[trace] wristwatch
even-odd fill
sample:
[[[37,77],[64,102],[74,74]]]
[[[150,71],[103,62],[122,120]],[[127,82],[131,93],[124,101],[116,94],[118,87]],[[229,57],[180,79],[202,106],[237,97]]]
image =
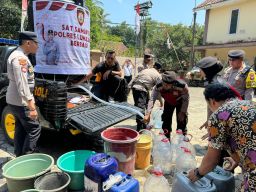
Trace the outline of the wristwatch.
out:
[[[202,176],[199,172],[199,169],[197,167],[195,170],[194,168],[194,173],[196,177],[201,178],[205,176],[203,174]]]

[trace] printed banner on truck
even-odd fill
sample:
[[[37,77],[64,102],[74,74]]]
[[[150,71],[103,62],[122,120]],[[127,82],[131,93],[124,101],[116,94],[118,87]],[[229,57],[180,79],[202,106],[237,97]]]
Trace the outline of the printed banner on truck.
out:
[[[88,9],[74,4],[58,1],[33,1],[34,24],[34,28],[37,33],[39,42],[39,48],[36,55],[36,61],[35,72],[51,74],[87,74],[91,70],[90,63],[90,14]]]

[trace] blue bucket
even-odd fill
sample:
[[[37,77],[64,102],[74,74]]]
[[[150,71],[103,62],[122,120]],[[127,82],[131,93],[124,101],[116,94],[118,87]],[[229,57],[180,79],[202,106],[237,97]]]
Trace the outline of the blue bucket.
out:
[[[78,150],[76,151],[72,151],[64,154],[58,158],[57,163],[58,168],[69,175],[71,179],[71,181],[68,187],[71,190],[83,190],[84,188],[84,165],[88,158],[89,158],[95,153],[94,151],[84,150]]]

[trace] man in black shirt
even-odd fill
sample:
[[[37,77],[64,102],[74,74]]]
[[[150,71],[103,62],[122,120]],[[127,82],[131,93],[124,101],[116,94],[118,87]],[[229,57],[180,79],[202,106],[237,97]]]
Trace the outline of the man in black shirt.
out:
[[[115,51],[110,50],[106,52],[105,60],[94,67],[91,73],[90,73],[81,81],[84,81],[89,80],[92,76],[96,75],[95,84],[93,85],[92,92],[98,97],[103,100],[108,101],[110,96],[114,98],[114,100],[119,101],[124,101],[127,99],[127,95],[124,88],[126,83],[121,77],[122,75],[121,68],[115,57],[116,55]],[[122,97],[125,95],[126,98]]]

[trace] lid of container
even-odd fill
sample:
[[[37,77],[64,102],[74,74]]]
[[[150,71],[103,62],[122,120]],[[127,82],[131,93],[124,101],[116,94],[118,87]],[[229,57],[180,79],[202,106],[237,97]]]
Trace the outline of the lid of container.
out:
[[[110,164],[111,162],[115,161],[115,159],[109,155],[104,153],[100,153],[96,154],[92,156],[91,157],[90,159],[92,163],[99,166],[102,165]]]
[[[176,134],[183,134],[182,130],[178,129],[177,131],[176,129]]]

